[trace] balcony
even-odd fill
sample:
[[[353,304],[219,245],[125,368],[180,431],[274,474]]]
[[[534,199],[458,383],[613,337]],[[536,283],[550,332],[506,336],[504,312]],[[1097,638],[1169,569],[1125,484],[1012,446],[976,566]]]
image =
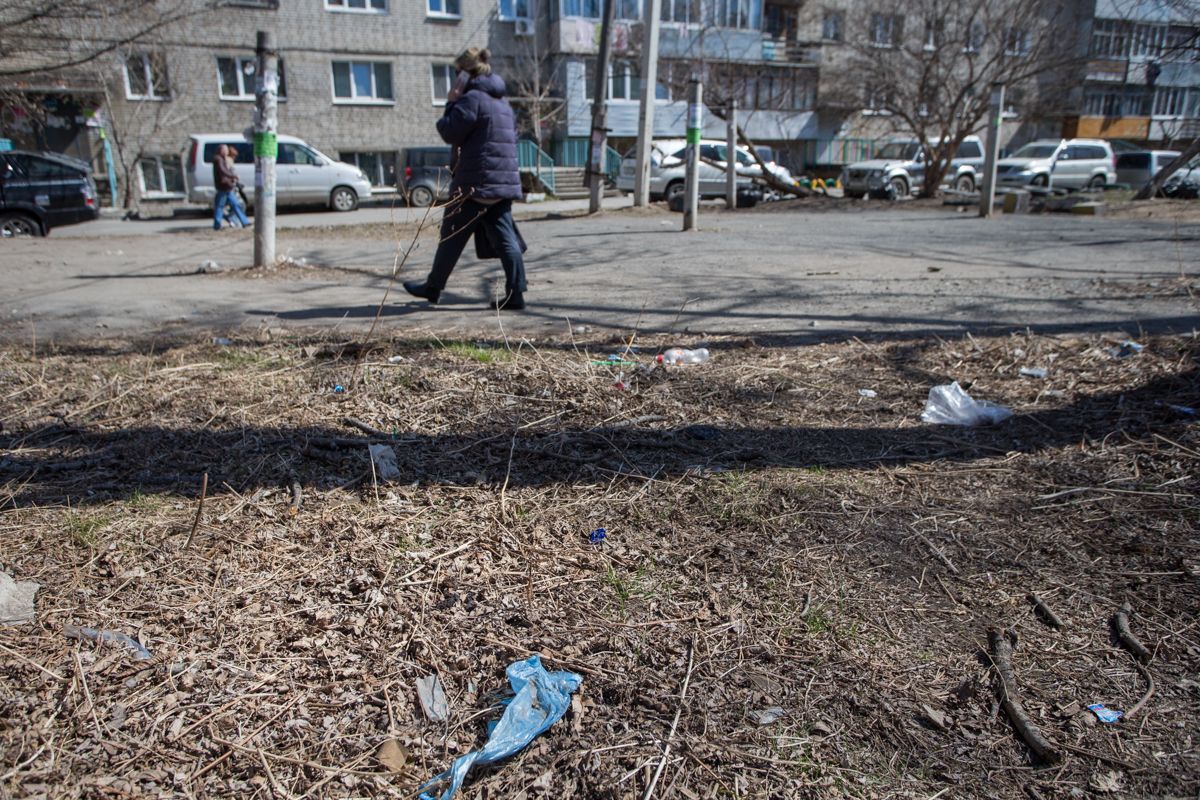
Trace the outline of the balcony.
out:
[[[765,34],[762,39],[762,61],[815,65],[819,64],[821,60],[821,52],[820,47],[781,37],[772,37]]]

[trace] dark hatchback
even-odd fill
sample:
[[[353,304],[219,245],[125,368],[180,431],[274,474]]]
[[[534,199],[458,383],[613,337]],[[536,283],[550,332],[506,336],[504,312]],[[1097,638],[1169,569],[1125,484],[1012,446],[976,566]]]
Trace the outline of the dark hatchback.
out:
[[[46,236],[53,227],[95,219],[99,213],[91,171],[86,163],[63,155],[20,151],[0,151],[0,237],[7,238],[18,236]]]
[[[451,160],[451,148],[447,146],[410,147],[401,151],[400,156],[401,173],[399,190],[410,206],[425,207],[431,205],[434,201],[447,199],[451,180],[450,164]]]

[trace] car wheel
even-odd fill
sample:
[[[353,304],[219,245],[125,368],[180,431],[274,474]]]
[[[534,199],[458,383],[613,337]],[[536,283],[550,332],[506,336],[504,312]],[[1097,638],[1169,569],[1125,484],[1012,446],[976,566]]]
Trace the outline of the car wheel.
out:
[[[959,176],[955,181],[954,186],[955,190],[966,193],[973,192],[975,189],[975,182],[973,177],[967,173]]]
[[[409,192],[408,201],[408,205],[416,207],[428,207],[433,203],[434,199],[433,193],[428,187],[422,186],[416,186]]]
[[[1088,183],[1086,187],[1087,190],[1094,191],[1100,190],[1105,186],[1107,182],[1105,177],[1101,175],[1095,175]]]
[[[345,212],[352,211],[358,207],[358,198],[356,193],[348,187],[341,186],[336,188],[331,192],[330,204],[333,209],[340,212]]]
[[[891,179],[889,183],[897,199],[908,197],[910,193],[907,181],[903,178],[898,176]]]
[[[1046,187],[1048,184],[1048,176],[1044,175],[1036,175],[1031,182],[1031,185],[1037,187]]]
[[[12,238],[30,236],[40,236],[45,235],[42,226],[33,218],[23,214],[10,213],[0,215],[0,238]]]
[[[666,187],[665,194],[665,199],[669,205],[676,197],[682,197],[686,189],[685,185],[683,181],[676,181],[671,183]]]

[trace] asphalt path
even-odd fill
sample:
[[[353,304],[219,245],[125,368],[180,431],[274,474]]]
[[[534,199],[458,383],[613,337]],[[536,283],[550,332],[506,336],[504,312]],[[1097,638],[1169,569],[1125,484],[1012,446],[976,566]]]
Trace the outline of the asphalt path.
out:
[[[1163,219],[1120,219],[1060,214],[1009,216],[985,220],[949,209],[866,206],[849,210],[802,210],[765,207],[733,213],[705,206],[697,232],[681,232],[679,214],[629,208],[627,199],[612,199],[600,216],[581,216],[582,203],[518,207],[519,224],[528,243],[529,309],[497,315],[485,307],[502,280],[498,263],[465,255],[438,307],[408,297],[390,275],[399,263],[401,279],[424,276],[436,245],[436,224],[413,236],[424,211],[383,207],[348,213],[283,214],[276,252],[289,262],[275,270],[248,269],[254,252],[250,230],[213,232],[204,218],[130,222],[106,220],[55,230],[49,238],[0,243],[0,265],[5,277],[0,293],[0,337],[75,340],[152,335],[241,335],[274,327],[353,332],[368,327],[379,311],[383,331],[412,335],[545,336],[572,330],[670,332],[690,341],[722,333],[801,342],[827,337],[943,335],[1025,328],[1046,332],[1190,332],[1200,327],[1200,305],[1192,292],[1198,265],[1200,226]],[[200,271],[205,262],[215,262],[220,272]]]

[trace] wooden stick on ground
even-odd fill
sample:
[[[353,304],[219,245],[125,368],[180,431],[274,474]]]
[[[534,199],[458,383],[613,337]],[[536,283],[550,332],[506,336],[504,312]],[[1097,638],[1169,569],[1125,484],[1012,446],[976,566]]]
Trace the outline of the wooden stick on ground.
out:
[[[1119,642],[1133,654],[1136,659],[1142,663],[1146,663],[1151,660],[1152,654],[1130,630],[1129,618],[1132,613],[1131,605],[1125,602],[1114,616],[1113,621]]]
[[[993,628],[989,632],[992,662],[999,679],[1000,699],[1004,710],[1010,719],[1014,727],[1038,758],[1048,764],[1056,763],[1062,759],[1061,753],[1050,741],[1046,739],[1024,709],[1020,700],[1017,683],[1012,665],[1013,641],[1009,632]]]
[[[184,549],[189,548],[196,532],[201,519],[203,507],[207,491],[208,477],[208,473],[204,472],[202,480],[201,491],[196,514],[189,534],[184,544]]]
[[[1030,601],[1034,604],[1035,610],[1040,617],[1049,625],[1054,628],[1059,629],[1063,628],[1063,622],[1055,613],[1044,600],[1035,593],[1031,593],[1029,597]]]
[[[662,757],[651,781],[643,795],[642,800],[647,800],[651,797],[669,758],[671,748],[683,708],[694,665],[694,654],[695,644],[694,640],[689,643],[688,652],[688,666],[682,686],[677,709],[667,738],[665,743]]]

